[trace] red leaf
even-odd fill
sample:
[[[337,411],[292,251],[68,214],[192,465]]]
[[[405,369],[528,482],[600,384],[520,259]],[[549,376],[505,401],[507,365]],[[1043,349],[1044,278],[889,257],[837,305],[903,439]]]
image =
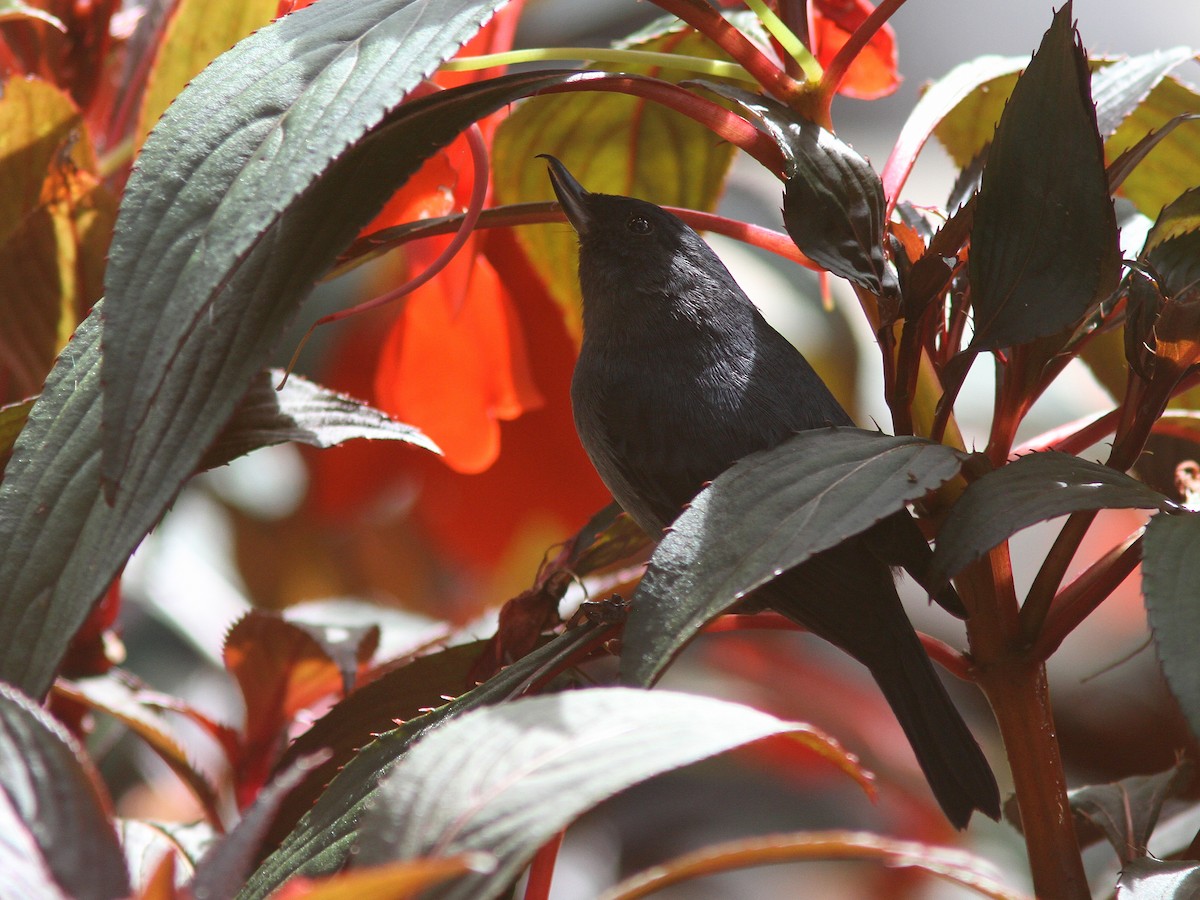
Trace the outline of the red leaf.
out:
[[[356,442],[318,453],[306,453],[312,472],[310,507],[323,518],[336,518],[343,528],[357,517],[378,516],[380,499],[415,494],[411,516],[438,553],[475,576],[494,569],[531,527],[570,535],[610,499],[577,440],[569,402],[569,386],[576,354],[559,308],[531,269],[513,234],[499,229],[478,236],[486,257],[517,302],[513,309],[527,345],[537,349],[528,359],[530,373],[546,403],[516,420],[500,422],[501,453],[488,471],[465,478],[436,458],[377,442]],[[371,397],[372,365],[385,329],[376,318],[348,322],[335,357],[321,377],[322,382],[361,397]],[[440,613],[448,618],[468,618],[486,598],[474,593],[467,607],[449,614],[444,604]]]
[[[900,83],[898,72],[894,29],[889,25],[883,25],[851,65],[838,93],[863,100],[879,99],[894,92]],[[816,0],[812,39],[818,61],[826,67],[853,33],[874,10],[874,6],[864,0]]]
[[[423,430],[443,451],[446,463],[459,472],[472,474],[484,471],[494,463],[500,452],[499,420],[512,420],[544,403],[529,374],[523,336],[509,296],[491,265],[481,256],[467,257],[464,251],[433,281],[414,292],[390,333],[381,356],[375,384],[376,402],[384,411]]]
[[[235,771],[239,805],[250,803],[264,783],[286,741],[286,729],[297,713],[327,696],[342,691],[343,681],[341,670],[317,639],[305,629],[272,614],[252,611],[233,626],[226,640],[224,655],[226,667],[237,679],[246,705],[246,721],[241,760]]]

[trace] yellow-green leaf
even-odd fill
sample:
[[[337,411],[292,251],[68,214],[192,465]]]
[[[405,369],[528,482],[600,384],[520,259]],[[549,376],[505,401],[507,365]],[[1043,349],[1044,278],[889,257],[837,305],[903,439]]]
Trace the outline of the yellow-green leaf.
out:
[[[215,58],[245,37],[273,20],[279,0],[180,0],[169,20],[149,77],[138,120],[137,142],[139,146],[178,93]]]
[[[540,152],[558,156],[590,191],[636,196],[661,205],[710,210],[715,206],[735,148],[719,140],[703,126],[678,113],[642,99],[620,94],[575,92],[526,100],[497,130],[492,151],[496,199],[505,203],[552,199],[544,163],[534,159]],[[578,338],[581,333],[580,302],[576,274],[576,236],[566,224],[521,228],[518,237],[564,312],[570,330]],[[708,40],[687,29],[678,28],[636,43],[634,49],[726,59]],[[671,79],[680,73],[624,65],[621,69]]]
[[[79,111],[67,95],[48,83],[33,78],[15,78],[5,82],[0,103],[0,323],[0,403],[36,394],[55,356],[88,309],[101,294],[104,262],[115,216],[115,202],[96,174],[96,161]]]
[[[1200,186],[1200,122],[1193,121],[1180,124],[1145,157],[1124,181],[1121,192],[1144,214],[1156,219],[1162,208],[1191,188]],[[1162,80],[1123,123],[1106,145],[1106,154],[1111,161],[1152,131],[1160,128],[1177,115],[1200,112],[1200,94],[1169,76]]]

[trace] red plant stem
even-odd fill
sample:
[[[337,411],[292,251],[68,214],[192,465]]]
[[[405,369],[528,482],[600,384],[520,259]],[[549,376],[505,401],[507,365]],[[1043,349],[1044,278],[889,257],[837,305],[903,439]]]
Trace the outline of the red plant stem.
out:
[[[430,281],[447,266],[467,242],[474,230],[482,212],[489,180],[489,167],[487,147],[478,125],[473,125],[465,132],[471,152],[474,165],[472,191],[467,210],[453,238],[436,259],[419,274],[391,291],[350,308],[331,313],[318,320],[313,327],[334,322],[351,315],[368,312],[406,296]]]
[[[560,831],[537,851],[530,865],[526,888],[524,896],[526,900],[548,900],[554,869],[565,832]]]
[[[705,634],[727,633],[751,630],[782,630],[806,632],[806,628],[773,611],[750,614],[728,614],[711,621],[702,629]],[[921,632],[916,632],[930,658],[956,677],[965,681],[973,681],[969,660],[962,653],[941,640]]]
[[[568,82],[539,91],[538,95],[580,91],[606,91],[626,94],[650,100],[689,117],[702,124],[721,138],[741,148],[779,178],[783,179],[787,164],[778,145],[773,139],[746,120],[715,103],[704,99],[686,89],[672,83],[639,76],[603,76]]]
[[[620,634],[624,624],[611,623],[597,624],[589,624],[582,627],[589,627],[593,630],[583,643],[564,658],[535,675],[520,689],[514,692],[511,697],[535,695],[547,684],[569,669],[573,668],[589,658],[599,650],[609,641]]]
[[[674,207],[664,207],[695,229],[717,233],[766,250],[792,262],[818,272],[825,271],[798,251],[794,243],[786,234],[755,225],[704,212]],[[327,278],[334,277],[389,250],[418,239],[453,233],[459,229],[463,215],[453,215],[390,227],[358,239],[344,254],[341,263]],[[562,222],[566,219],[555,202],[548,201],[497,207],[482,212],[476,227],[481,229]]]
[[[1053,450],[1074,455],[1091,446],[1104,437],[1114,432],[1120,415],[1120,409],[1113,409],[1106,413],[1078,420],[1060,428],[1045,433],[1024,443],[1013,450],[1011,455],[1016,456],[1031,452]]]
[[[725,20],[715,8],[703,0],[651,0],[655,5],[676,16],[710,39],[748,72],[769,94],[790,106],[805,93],[803,85],[791,77],[764,54],[735,27]]]
[[[904,3],[906,0],[883,0],[852,34],[824,71],[819,88],[820,107],[827,120],[832,100],[845,78],[852,63],[878,31]]]
[[[1139,529],[1099,559],[1058,594],[1029,653],[1036,659],[1046,660],[1056,651],[1066,637],[1112,593],[1137,567],[1141,560],[1144,529]]]
[[[1033,581],[1020,613],[1021,625],[1021,641],[1027,645],[1034,643],[1038,638],[1051,605],[1068,567],[1096,516],[1096,511],[1073,512],[1059,533]]]
[[[727,614],[711,621],[702,629],[705,634],[727,633],[751,630],[774,630],[807,631],[803,627],[778,613],[770,611],[748,614],[736,613]]]
[[[1090,897],[1066,794],[1066,783],[1050,704],[1044,664],[1033,658],[1017,640],[1018,615],[1007,544],[991,550],[987,558],[967,567],[958,580],[959,589],[972,614],[967,622],[975,678],[987,696],[997,720],[1012,772],[1036,896],[1058,900],[1085,900]]]
[[[926,652],[933,661],[960,680],[974,682],[971,660],[961,652],[942,640],[921,632],[916,632]]]
[[[1013,348],[1007,367],[1003,366],[997,358],[996,397],[986,454],[995,467],[1002,465],[1008,457],[1020,422],[1032,401],[1021,388],[1023,380],[1020,376],[1026,363],[1026,359],[1020,348]]]
[[[938,402],[930,432],[930,439],[936,442],[942,442],[959,393],[973,362],[974,351],[963,351],[972,354],[972,360],[965,359],[956,366],[944,366],[941,376],[943,384],[943,396]]]

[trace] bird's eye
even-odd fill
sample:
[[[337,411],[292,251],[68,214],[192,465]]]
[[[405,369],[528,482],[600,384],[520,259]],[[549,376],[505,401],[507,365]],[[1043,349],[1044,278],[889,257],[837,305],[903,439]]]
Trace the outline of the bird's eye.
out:
[[[642,235],[650,233],[653,229],[652,223],[646,217],[634,215],[627,220],[626,226],[629,231],[635,234]]]

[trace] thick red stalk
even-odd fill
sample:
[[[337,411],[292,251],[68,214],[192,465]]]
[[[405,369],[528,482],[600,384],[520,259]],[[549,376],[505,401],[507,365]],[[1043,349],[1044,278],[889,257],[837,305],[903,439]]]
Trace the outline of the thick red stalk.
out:
[[[1139,529],[1113,548],[1058,593],[1029,653],[1037,659],[1046,660],[1053,654],[1069,634],[1109,596],[1140,564],[1142,552],[1142,535],[1145,529]]]
[[[1012,773],[1036,895],[1057,900],[1085,900],[1090,897],[1066,793],[1066,782],[1051,708],[1044,665],[1019,640],[1018,614],[1007,543],[991,551],[987,558],[968,567],[958,579],[958,587],[972,614],[967,623],[975,678],[987,696],[997,720]]]
[[[651,0],[659,7],[681,19],[711,40],[747,71],[770,94],[777,99],[790,105],[804,95],[804,86],[791,77],[764,54],[736,28],[723,18],[715,8],[703,0]]]
[[[556,861],[565,833],[560,831],[537,851],[530,865],[526,888],[524,896],[525,900],[548,900]]]
[[[824,119],[828,120],[830,107],[833,99],[845,78],[850,66],[878,31],[904,3],[906,0],[883,0],[860,26],[854,32],[825,69],[818,91],[820,111]]]

